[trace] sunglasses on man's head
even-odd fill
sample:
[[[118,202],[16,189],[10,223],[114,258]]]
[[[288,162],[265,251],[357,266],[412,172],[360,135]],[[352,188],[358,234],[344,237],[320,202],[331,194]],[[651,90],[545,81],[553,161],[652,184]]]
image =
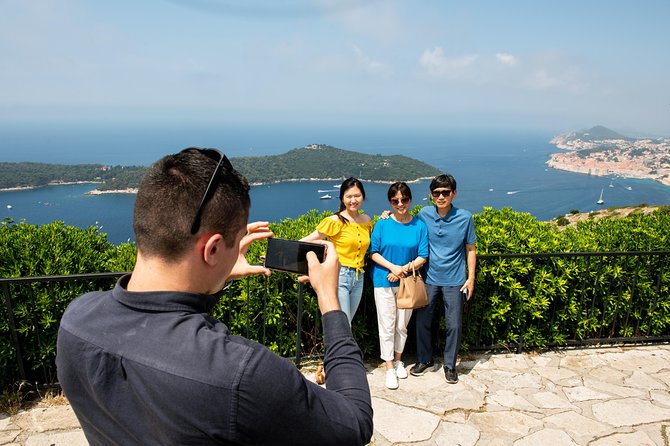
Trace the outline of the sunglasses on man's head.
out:
[[[392,198],[394,199],[390,199],[390,203],[393,205],[400,205],[400,203],[405,204],[409,203],[410,199],[411,198],[405,197],[398,199]]]
[[[202,212],[205,205],[211,198],[219,183],[219,171],[222,165],[229,173],[234,170],[232,165],[227,157],[217,149],[207,148],[197,148],[193,147],[182,150],[180,153],[190,153],[201,154],[217,162],[216,166],[211,176],[204,194],[196,213],[191,228],[191,234],[196,234],[200,228],[201,222]]]
[[[452,191],[453,190],[446,189],[444,190],[437,190],[431,191],[431,195],[435,198],[437,198],[441,196],[448,197],[451,195]]]

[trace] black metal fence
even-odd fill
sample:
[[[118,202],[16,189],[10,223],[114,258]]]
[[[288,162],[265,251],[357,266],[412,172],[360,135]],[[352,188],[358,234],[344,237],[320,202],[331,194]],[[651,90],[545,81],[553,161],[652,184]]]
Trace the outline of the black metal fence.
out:
[[[465,308],[463,331],[463,347],[468,350],[499,349],[522,351],[527,348],[631,342],[632,343],[670,341],[670,284],[669,251],[650,252],[624,252],[479,255],[477,261],[477,279],[474,297]],[[5,371],[1,380],[5,384],[19,380],[48,385],[56,382],[54,359],[58,322],[67,304],[76,296],[92,290],[111,289],[114,283],[123,273],[99,273],[62,276],[0,278],[5,310],[0,317],[0,366]],[[299,289],[298,308],[282,321],[282,327],[295,333],[294,359],[299,365],[306,349],[309,355],[318,354],[321,338],[318,314],[303,313],[303,285]],[[376,318],[371,286],[368,279],[362,305],[354,321],[354,333],[364,333],[369,339],[356,339],[370,348],[377,345]],[[265,313],[244,315],[249,324],[266,324]],[[440,349],[442,324],[434,323],[436,343]],[[272,342],[263,328],[260,343]],[[434,316],[439,320],[440,310]]]

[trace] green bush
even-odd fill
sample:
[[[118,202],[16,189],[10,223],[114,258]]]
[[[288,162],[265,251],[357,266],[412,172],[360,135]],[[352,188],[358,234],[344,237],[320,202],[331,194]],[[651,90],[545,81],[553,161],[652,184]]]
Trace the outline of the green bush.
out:
[[[670,251],[670,207],[666,206],[648,215],[637,213],[625,218],[580,221],[577,225],[558,229],[525,213],[516,212],[509,208],[497,209],[487,208],[475,216],[478,256],[475,292],[465,314],[462,348],[490,345],[511,345],[521,342],[528,348],[541,348],[551,345],[565,345],[568,340],[641,336],[668,336],[670,328],[670,270],[667,256],[642,255],[638,256],[608,255],[567,257],[556,253],[577,252]],[[232,332],[259,341],[282,356],[295,356],[299,296],[302,289],[301,355],[320,355],[323,349],[319,312],[315,296],[309,284],[298,285],[294,275],[274,272],[270,277],[255,276],[235,281],[223,295],[213,314],[226,323]],[[0,277],[7,278],[104,272],[131,271],[137,253],[133,244],[112,245],[96,228],[78,229],[59,222],[38,226],[4,220],[0,225]],[[62,282],[42,281],[8,285],[2,290],[12,295],[13,314],[27,372],[34,381],[49,382],[55,380],[55,344],[58,322],[64,309],[73,298],[88,291],[112,288],[114,279],[97,281],[85,280]],[[376,358],[378,345],[376,313],[371,282],[367,276],[363,299],[353,323],[354,335],[366,356]],[[0,386],[7,388],[20,380],[7,310],[0,317]],[[286,219],[270,225],[276,237],[298,239],[312,232],[318,223],[331,213],[313,210],[295,219]],[[267,243],[263,241],[254,244],[248,253],[249,263],[260,263]],[[438,351],[444,336],[435,337]],[[540,253],[554,255],[518,257]],[[413,332],[407,349],[412,350]]]

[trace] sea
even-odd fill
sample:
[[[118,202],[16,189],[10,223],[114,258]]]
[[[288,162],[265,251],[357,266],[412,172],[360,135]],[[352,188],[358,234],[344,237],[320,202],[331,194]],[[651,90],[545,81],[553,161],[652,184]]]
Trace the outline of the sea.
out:
[[[587,212],[612,206],[661,205],[670,204],[670,188],[654,181],[615,177],[600,177],[555,170],[545,166],[550,154],[559,150],[548,142],[560,131],[539,130],[390,128],[264,125],[223,125],[219,123],[178,124],[174,123],[79,124],[61,123],[0,124],[0,161],[9,162],[25,161],[68,164],[91,163],[128,166],[135,165],[147,166],[162,156],[191,146],[219,148],[230,157],[274,155],[313,143],[324,144],[369,154],[404,155],[423,161],[453,175],[458,182],[458,194],[453,204],[477,213],[488,207],[496,209],[508,207],[520,212],[528,212],[540,220],[548,220],[571,211]],[[135,196],[128,194],[87,195],[96,185],[76,184],[43,187],[38,189],[0,192],[0,218],[40,225],[59,220],[77,227],[97,227],[114,244],[133,241],[132,218]],[[252,186],[250,220],[277,222],[287,218],[294,218],[312,209],[334,211],[338,209],[339,180],[290,182]],[[389,207],[386,195],[388,184],[364,182],[366,197],[363,208],[369,215],[378,215]],[[429,179],[411,183],[414,205],[427,205]],[[596,204],[602,191],[604,205]],[[331,195],[333,199],[322,199],[322,195]]]

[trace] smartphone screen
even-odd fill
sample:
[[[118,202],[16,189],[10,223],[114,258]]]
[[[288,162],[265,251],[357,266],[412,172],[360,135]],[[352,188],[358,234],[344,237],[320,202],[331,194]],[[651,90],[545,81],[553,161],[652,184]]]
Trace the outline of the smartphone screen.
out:
[[[269,238],[265,258],[265,267],[276,270],[304,275],[308,274],[308,267],[306,259],[306,253],[313,250],[321,263],[325,258],[325,246],[321,244],[291,240],[276,238]]]

